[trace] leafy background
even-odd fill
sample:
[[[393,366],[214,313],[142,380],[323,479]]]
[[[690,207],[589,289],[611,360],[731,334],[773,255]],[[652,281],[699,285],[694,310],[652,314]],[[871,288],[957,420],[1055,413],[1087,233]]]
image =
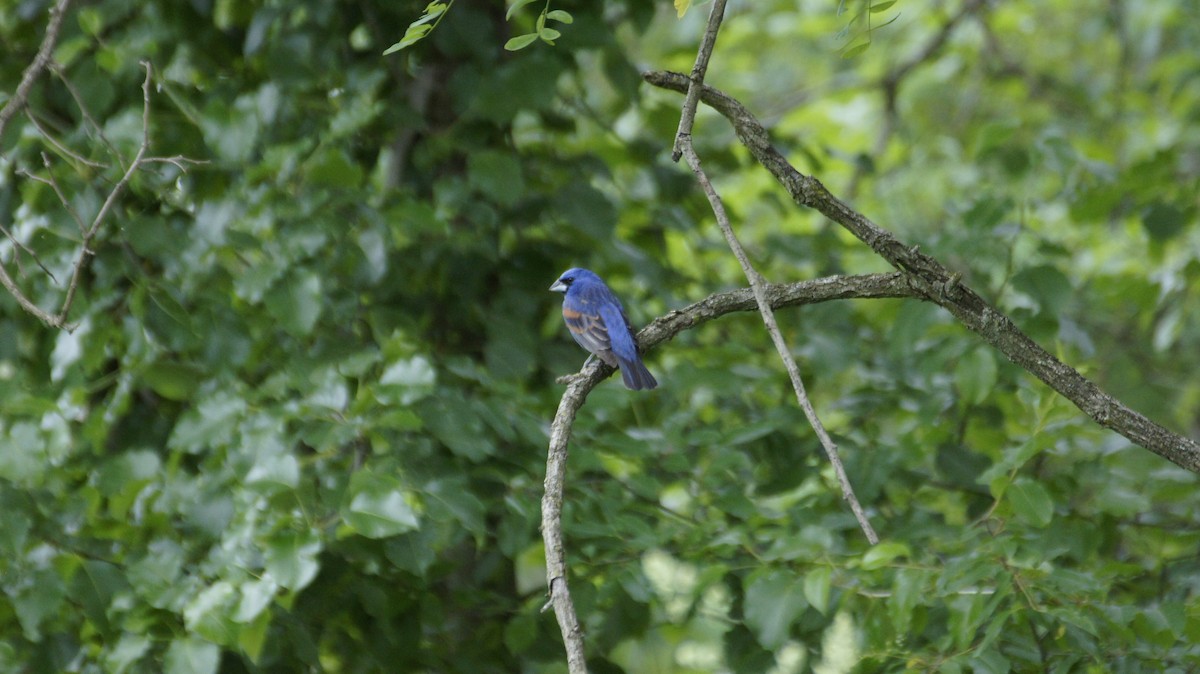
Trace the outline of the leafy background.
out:
[[[564,671],[560,636],[546,603],[538,513],[548,423],[561,391],[553,378],[576,369],[584,356],[565,336],[548,283],[573,264],[596,268],[625,300],[635,324],[743,281],[688,173],[668,160],[681,97],[641,86],[640,68],[689,69],[707,6],[679,18],[667,2],[555,3],[575,19],[555,42],[506,53],[505,40],[532,31],[538,4],[506,21],[501,3],[459,1],[421,43],[383,58],[424,3],[103,0],[72,8],[55,55],[64,77],[45,76],[30,102],[36,119],[60,144],[108,169],[73,160],[20,117],[0,141],[0,224],[36,252],[58,283],[4,239],[3,259],[40,306],[57,306],[78,242],[77,228],[51,188],[19,172],[54,173],[76,211],[93,214],[140,141],[142,58],[153,63],[152,153],[204,160],[186,172],[159,163],[140,173],[101,234],[67,333],[49,330],[0,295],[0,584],[0,662],[7,671],[157,672]],[[1200,493],[1194,476],[1100,429],[933,307],[903,301],[851,301],[784,312],[779,318],[859,493],[886,542],[869,549],[848,512],[754,315],[729,317],[682,336],[648,358],[663,387],[635,396],[611,380],[591,395],[574,433],[564,524],[573,589],[595,671],[1193,671],[1200,663]],[[765,119],[792,160],[896,234],[951,265],[1037,339],[1141,411],[1181,433],[1199,434],[1200,274],[1200,8],[1187,0],[971,4],[907,0],[872,14],[859,2],[733,2],[708,78]],[[713,112],[700,111],[697,144],[747,246],[773,282],[884,269],[862,245],[815,215],[795,209]],[[41,40],[48,3],[26,0],[0,7],[0,90],[10,95]],[[888,113],[887,77],[907,62]],[[952,19],[942,47],[917,58]]]

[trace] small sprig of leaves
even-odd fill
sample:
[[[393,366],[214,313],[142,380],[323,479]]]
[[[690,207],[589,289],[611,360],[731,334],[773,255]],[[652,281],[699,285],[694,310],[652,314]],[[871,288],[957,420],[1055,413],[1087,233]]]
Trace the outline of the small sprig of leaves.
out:
[[[385,50],[383,54],[388,55],[412,45],[426,37],[437,26],[453,4],[454,0],[443,1],[435,0],[428,4],[420,17],[409,25],[402,39]]]
[[[561,36],[561,32],[546,25],[547,21],[554,21],[564,24],[573,24],[573,18],[571,14],[563,10],[551,10],[549,0],[545,4],[536,21],[535,30],[529,33],[513,37],[505,43],[504,48],[510,51],[516,51],[529,46],[539,39],[551,45]],[[506,20],[510,20],[513,14],[519,9],[537,0],[515,0],[506,13]]]
[[[506,50],[516,51],[527,47],[539,39],[552,46],[561,35],[560,31],[546,25],[551,21],[566,25],[573,23],[573,16],[565,10],[550,9],[550,0],[546,0],[545,5],[537,18],[534,31],[514,37],[508,40],[504,46]],[[455,0],[435,0],[428,4],[420,17],[409,25],[402,39],[385,50],[383,54],[388,55],[413,45],[428,36],[446,15]],[[510,20],[514,13],[521,8],[538,0],[515,0],[509,7],[506,14],[506,20]]]
[[[863,0],[861,10],[852,16],[847,24],[838,34],[839,39],[845,39],[856,24],[865,23],[865,29],[858,31],[850,38],[848,46],[842,49],[841,56],[846,59],[853,58],[867,50],[872,45],[872,32],[890,24],[899,18],[899,14],[880,25],[873,26],[871,15],[886,11],[896,4],[897,0],[883,0],[877,1]],[[846,0],[841,0],[837,12],[840,17],[846,10]]]

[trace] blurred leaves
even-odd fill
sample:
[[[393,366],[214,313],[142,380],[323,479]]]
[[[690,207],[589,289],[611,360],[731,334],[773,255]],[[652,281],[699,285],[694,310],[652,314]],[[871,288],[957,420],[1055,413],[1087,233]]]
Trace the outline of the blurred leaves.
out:
[[[690,68],[702,19],[684,3],[510,3],[508,17],[472,2],[307,4],[103,2],[74,9],[55,57],[62,71],[35,86],[29,110],[62,149],[20,115],[0,142],[0,223],[62,280],[78,246],[78,228],[51,188],[18,172],[52,173],[78,213],[93,214],[141,130],[140,57],[154,60],[152,153],[205,160],[184,172],[166,162],[138,174],[97,240],[68,333],[48,331],[0,294],[0,509],[0,621],[4,667],[21,671],[561,671],[563,655],[544,603],[545,565],[538,529],[548,425],[563,389],[554,380],[584,362],[545,287],[568,266],[596,268],[621,297],[635,325],[744,281],[691,178],[668,159],[680,101],[638,87],[641,67]],[[564,517],[571,583],[596,671],[757,671],[856,666],[863,671],[1189,671],[1200,658],[1197,480],[1095,425],[931,305],[891,300],[839,302],[779,312],[779,321],[884,544],[866,546],[751,314],[723,317],[646,354],[663,387],[635,397],[613,379],[592,392],[573,432]],[[726,20],[710,77],[770,123],[779,148],[874,220],[949,265],[1048,349],[1151,418],[1195,436],[1200,386],[1198,167],[1196,74],[1200,20],[1191,4],[1001,3],[965,19],[883,96],[881,77],[932,42],[959,6],[861,1],[798,13],[794,2],[746,2]],[[883,268],[866,247],[782,198],[777,183],[747,160],[725,123],[701,111],[695,139],[743,239],[767,279],[785,281]],[[0,90],[12,91],[38,46],[45,13],[0,11]],[[0,259],[40,306],[53,306],[64,290],[3,235]]]

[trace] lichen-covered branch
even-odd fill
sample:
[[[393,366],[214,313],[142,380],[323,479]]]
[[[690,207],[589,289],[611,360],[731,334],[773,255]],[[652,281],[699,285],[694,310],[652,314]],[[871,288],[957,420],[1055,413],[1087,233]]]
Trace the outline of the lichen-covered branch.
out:
[[[541,527],[545,550],[550,605],[554,609],[567,652],[569,671],[575,674],[586,672],[582,631],[569,592],[561,519],[568,444],[576,416],[592,389],[616,370],[597,359],[577,374],[567,378],[568,385],[552,422],[542,505]],[[899,298],[920,296],[899,272],[856,276],[840,276],[786,284],[763,284],[759,293],[772,309],[854,298]],[[759,305],[755,290],[748,288],[714,295],[658,318],[637,333],[641,351],[648,351],[684,332],[728,313],[758,311]]]
[[[1074,404],[1097,423],[1122,435],[1135,443],[1190,471],[1200,473],[1200,443],[1164,428],[1103,391],[1094,383],[1035,343],[1005,315],[993,307],[937,260],[904,243],[835,197],[814,177],[801,174],[771,144],[768,132],[740,102],[718,90],[705,86],[700,93],[701,100],[729,119],[739,139],[762,165],[775,176],[798,205],[814,209],[848,230],[907,277],[908,281],[924,298],[944,308],[1014,363],[1028,371]],[[651,85],[683,93],[687,91],[690,79],[678,73],[655,71],[642,74]]]

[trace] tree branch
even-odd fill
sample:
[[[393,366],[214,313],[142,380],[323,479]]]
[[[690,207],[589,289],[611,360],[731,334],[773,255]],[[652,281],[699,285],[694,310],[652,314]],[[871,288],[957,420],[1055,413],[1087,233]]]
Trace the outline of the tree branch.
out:
[[[565,475],[570,435],[576,416],[592,389],[616,370],[597,359],[593,360],[578,373],[567,378],[568,384],[552,423],[543,496],[541,529],[544,542],[550,600],[546,607],[553,606],[567,653],[569,671],[573,674],[586,672],[582,631],[569,593],[561,519]],[[788,284],[764,284],[755,289],[749,288],[712,295],[700,301],[657,318],[638,333],[637,340],[642,352],[649,351],[679,334],[730,313],[756,311],[762,298],[773,309],[819,303],[833,300],[859,298],[922,298],[922,294],[910,286],[902,273],[894,273],[830,277]]]
[[[94,253],[91,246],[93,241],[135,173],[145,164],[151,162],[168,162],[182,169],[184,161],[190,161],[180,157],[147,157],[150,141],[150,92],[153,76],[152,65],[147,61],[141,61],[145,76],[142,86],[143,109],[142,114],[142,138],[137,151],[122,176],[109,192],[103,203],[89,223],[85,222],[74,209],[54,178],[48,158],[43,152],[43,161],[48,172],[49,178],[41,178],[25,172],[28,177],[51,186],[63,206],[76,222],[80,229],[80,250],[74,262],[63,302],[56,314],[51,314],[37,306],[17,285],[0,263],[0,284],[13,296],[24,309],[47,325],[70,332],[75,328],[67,319],[77,293],[80,280],[90,258]],[[51,37],[49,29],[47,39]]]
[[[785,367],[800,406],[817,436],[833,467],[843,494],[868,541],[873,545],[878,544],[878,538],[854,492],[834,443],[827,433],[808,396],[797,364],[779,329],[772,310],[762,291],[765,280],[755,268],[736,236],[721,199],[702,167],[700,159],[694,148],[691,132],[703,78],[723,16],[725,0],[714,0],[710,13],[704,37],[700,46],[688,87],[675,144],[674,160],[683,155],[709,201],[721,231],[753,290],[763,323]]]
[[[93,239],[117,200],[123,192],[134,174],[142,165],[150,144],[150,89],[153,71],[151,65],[147,60],[140,63],[145,70],[145,78],[142,86],[143,94],[143,130],[142,139],[136,154],[121,179],[113,188],[83,235],[80,253],[76,260],[65,298],[58,314],[60,327],[67,327],[66,319],[77,291],[79,280],[93,252],[90,247]]]
[[[936,260],[901,242],[894,236],[836,198],[814,177],[800,174],[771,144],[768,132],[740,102],[715,89],[704,86],[700,98],[730,120],[739,139],[758,161],[776,177],[798,205],[814,209],[844,227],[905,275],[908,283],[925,299],[941,306],[1017,365],[1028,371],[1076,405],[1084,413],[1102,426],[1115,431],[1135,443],[1192,472],[1200,473],[1200,443],[1170,431],[1133,410],[1039,346],[1002,313],[991,306],[975,291],[961,283],[960,275],[951,272]],[[676,73],[657,71],[644,73],[643,78],[652,85],[685,93],[690,85],[689,77]]]
[[[0,110],[0,138],[4,135],[8,124],[27,104],[34,83],[51,62],[51,55],[57,43],[64,17],[71,0],[59,0],[50,12],[50,19],[42,42],[34,59],[23,73],[22,78],[12,96]]]
[[[703,84],[707,68],[723,16],[726,0],[714,0],[691,74],[692,86],[688,89],[682,109],[672,156],[673,161],[678,162],[684,152],[682,144],[686,138],[689,143],[699,102],[699,86]]]

